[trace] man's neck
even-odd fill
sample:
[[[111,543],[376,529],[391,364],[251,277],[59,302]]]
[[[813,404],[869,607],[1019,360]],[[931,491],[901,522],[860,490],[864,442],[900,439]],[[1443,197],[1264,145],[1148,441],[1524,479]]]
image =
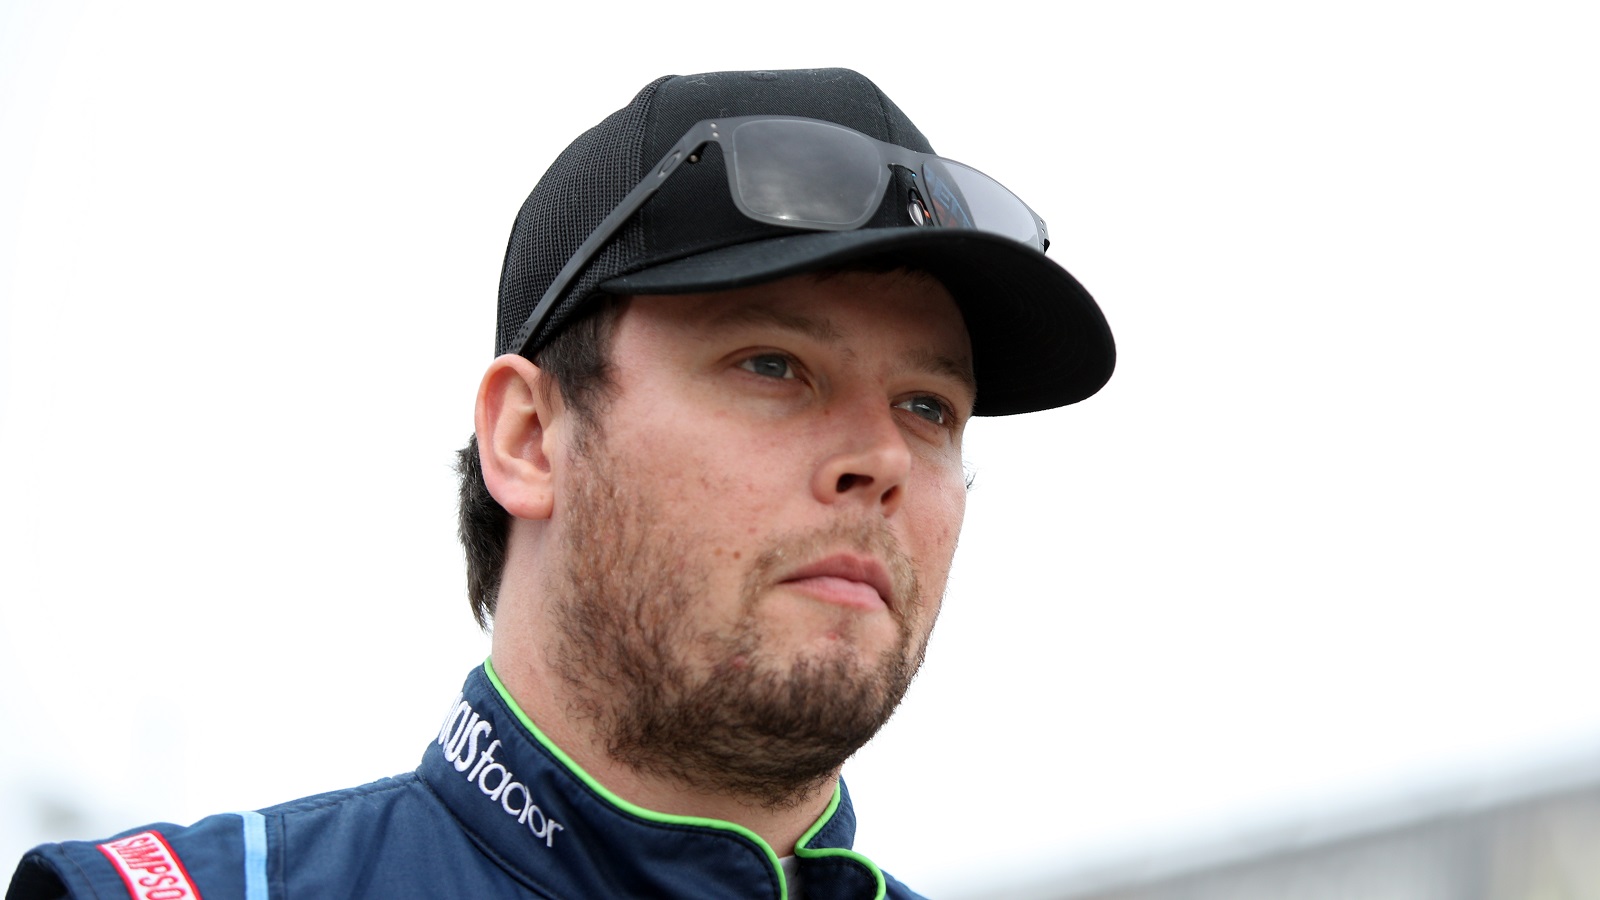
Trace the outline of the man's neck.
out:
[[[779,805],[764,804],[757,799],[719,791],[709,791],[690,786],[678,779],[649,773],[616,760],[610,755],[593,716],[572,714],[583,706],[563,691],[564,683],[538,663],[537,654],[514,651],[506,647],[497,630],[492,659],[497,674],[514,700],[547,737],[595,781],[628,802],[660,813],[716,819],[744,826],[763,839],[780,857],[792,855],[798,839],[822,814],[833,796],[837,774]]]

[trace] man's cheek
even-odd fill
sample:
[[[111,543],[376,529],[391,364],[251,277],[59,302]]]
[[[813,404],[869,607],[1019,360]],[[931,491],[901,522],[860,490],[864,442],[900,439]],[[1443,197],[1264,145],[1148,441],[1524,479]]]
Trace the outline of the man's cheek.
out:
[[[947,572],[957,546],[964,517],[965,503],[965,492],[952,496],[945,496],[933,502],[927,510],[922,530],[927,542],[926,547],[931,563],[936,562]]]

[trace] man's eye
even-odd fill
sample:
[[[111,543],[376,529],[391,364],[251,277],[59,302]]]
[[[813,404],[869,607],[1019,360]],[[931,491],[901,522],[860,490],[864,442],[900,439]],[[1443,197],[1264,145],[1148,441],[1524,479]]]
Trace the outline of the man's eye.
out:
[[[928,396],[919,396],[906,399],[894,405],[898,408],[904,409],[935,424],[943,425],[948,423],[951,418],[949,411],[946,405],[936,397]]]
[[[795,375],[790,360],[781,354],[771,353],[756,355],[745,360],[740,363],[741,368],[761,376],[782,379],[793,379]]]

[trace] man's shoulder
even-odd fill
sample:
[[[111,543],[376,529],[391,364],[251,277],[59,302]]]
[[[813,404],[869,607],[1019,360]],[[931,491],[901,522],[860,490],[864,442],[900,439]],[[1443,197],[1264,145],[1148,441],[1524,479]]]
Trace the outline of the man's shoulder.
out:
[[[348,852],[358,847],[369,853],[379,830],[387,841],[397,819],[413,822],[410,830],[435,819],[436,801],[413,773],[354,787],[314,795],[254,811],[211,815],[185,827],[165,822],[137,827],[98,841],[69,841],[39,846],[24,856],[13,877],[5,900],[33,900],[37,898],[207,897],[211,900],[253,900],[280,893],[286,852],[295,856],[295,870],[336,868],[348,861]]]

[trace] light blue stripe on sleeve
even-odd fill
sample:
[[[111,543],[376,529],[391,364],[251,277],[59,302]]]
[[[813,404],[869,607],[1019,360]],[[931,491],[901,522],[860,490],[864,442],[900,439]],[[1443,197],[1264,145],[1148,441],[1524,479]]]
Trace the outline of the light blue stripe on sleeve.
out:
[[[269,900],[267,878],[267,844],[265,816],[254,811],[239,813],[243,821],[245,900]]]

